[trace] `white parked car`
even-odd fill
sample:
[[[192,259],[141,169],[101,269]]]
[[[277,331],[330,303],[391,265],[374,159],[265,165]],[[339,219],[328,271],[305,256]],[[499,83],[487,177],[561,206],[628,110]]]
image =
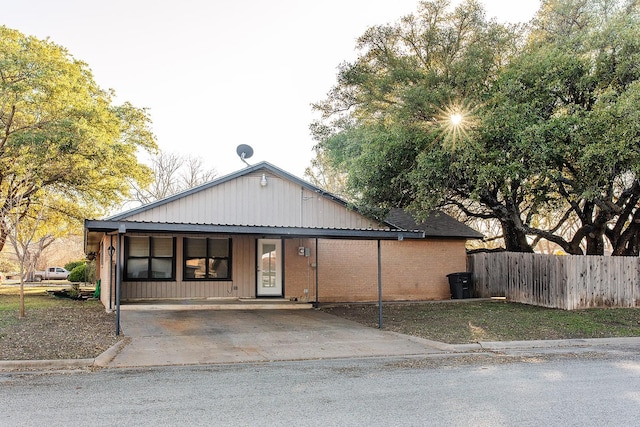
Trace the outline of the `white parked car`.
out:
[[[47,280],[64,280],[68,279],[70,272],[62,267],[48,267],[43,271],[34,271],[34,278],[36,281]]]

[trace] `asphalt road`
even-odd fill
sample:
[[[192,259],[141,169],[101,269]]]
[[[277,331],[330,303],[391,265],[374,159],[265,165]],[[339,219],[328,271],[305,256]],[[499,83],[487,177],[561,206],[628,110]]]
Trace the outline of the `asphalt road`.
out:
[[[138,369],[109,369],[96,372],[34,373],[0,373],[0,425],[22,426],[125,425],[148,426],[184,425],[249,426],[271,425],[294,426],[428,426],[572,426],[637,425],[640,418],[640,355],[625,353],[621,356],[599,355],[570,355],[508,357],[482,356],[431,357],[424,359],[399,358],[389,359],[359,359]]]

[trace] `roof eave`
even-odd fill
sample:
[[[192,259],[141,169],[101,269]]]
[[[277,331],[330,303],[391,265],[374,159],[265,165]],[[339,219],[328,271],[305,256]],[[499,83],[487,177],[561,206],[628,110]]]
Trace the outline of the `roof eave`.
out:
[[[238,234],[253,235],[264,235],[290,237],[353,239],[388,240],[421,239],[425,237],[424,231],[418,230],[378,229],[349,229],[261,226],[239,225],[163,223],[156,223],[125,221],[101,220],[85,220],[85,229],[89,232],[101,232],[105,233],[118,232],[122,233],[127,232],[196,233]]]

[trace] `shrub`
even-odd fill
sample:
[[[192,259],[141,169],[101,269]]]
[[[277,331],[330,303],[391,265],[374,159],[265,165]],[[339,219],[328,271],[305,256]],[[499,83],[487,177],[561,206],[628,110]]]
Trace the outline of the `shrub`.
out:
[[[64,266],[65,269],[71,272],[77,267],[81,265],[85,265],[86,261],[82,260],[77,260],[79,261],[73,261],[66,264]]]
[[[68,280],[71,282],[86,282],[86,271],[87,269],[86,264],[82,263],[84,264],[78,265],[71,270]]]
[[[93,262],[89,263],[83,262],[82,264],[78,265],[71,270],[68,280],[71,282],[83,282],[90,283],[94,282],[95,278],[95,265]]]

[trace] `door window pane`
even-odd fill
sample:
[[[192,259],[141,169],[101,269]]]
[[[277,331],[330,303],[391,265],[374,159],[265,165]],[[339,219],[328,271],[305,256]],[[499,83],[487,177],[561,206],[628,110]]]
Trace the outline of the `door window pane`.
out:
[[[272,288],[276,287],[276,244],[266,244],[266,243],[262,245],[261,267],[262,285],[263,288]]]
[[[263,272],[270,272],[275,270],[276,254],[276,248],[275,244],[263,244],[263,251],[261,259],[262,259],[262,265],[261,267]]]

